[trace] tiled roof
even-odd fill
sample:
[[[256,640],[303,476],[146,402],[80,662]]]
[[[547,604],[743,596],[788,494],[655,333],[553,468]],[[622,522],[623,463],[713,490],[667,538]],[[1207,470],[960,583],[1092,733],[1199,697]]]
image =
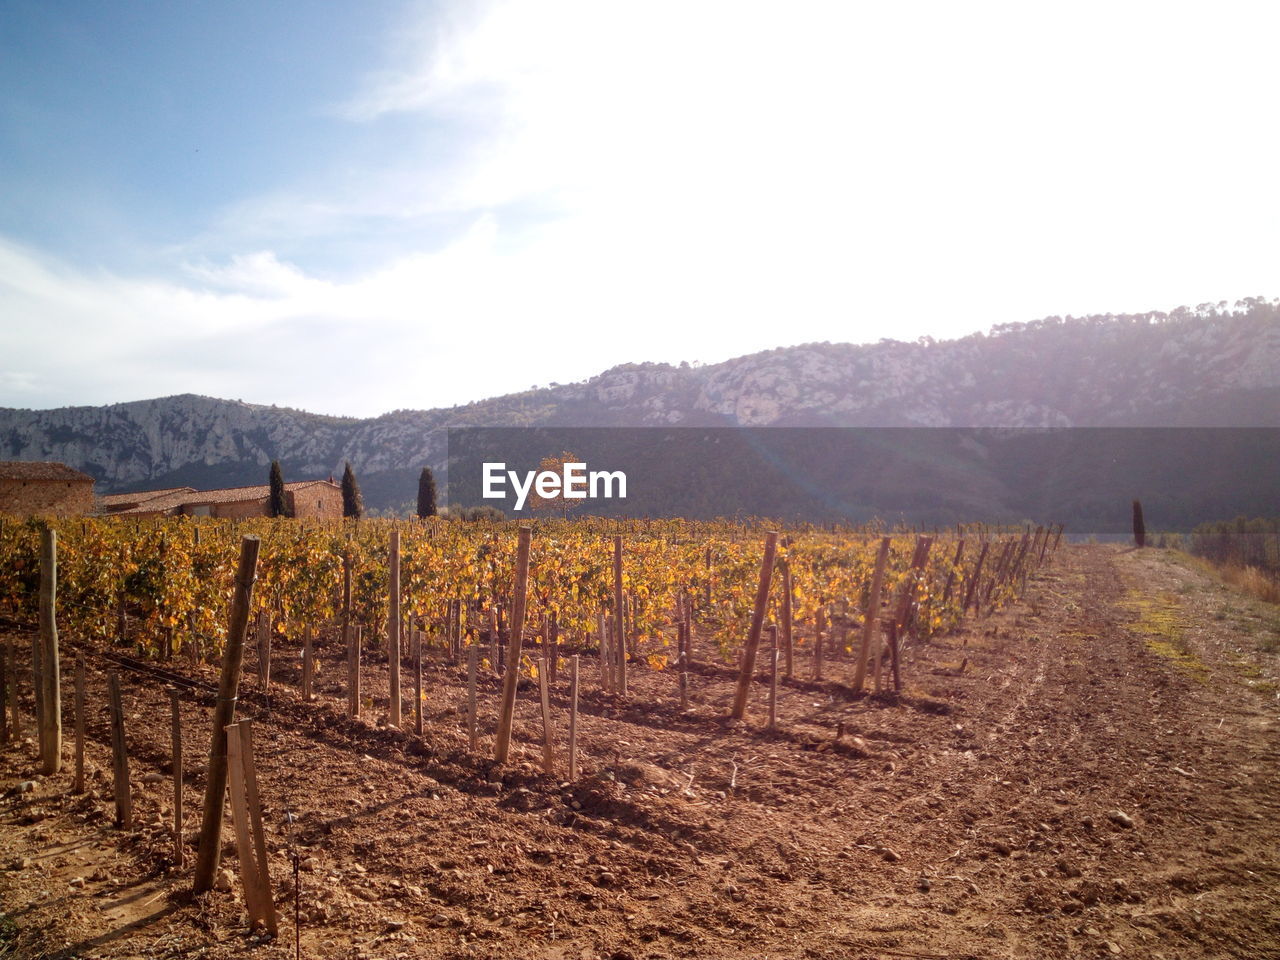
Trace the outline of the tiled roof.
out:
[[[189,487],[175,487],[155,490],[103,495],[97,498],[102,507],[106,508],[136,505],[164,496],[180,492],[195,493],[195,488]]]
[[[229,488],[206,491],[200,491],[185,496],[181,503],[200,504],[226,503],[261,500],[270,496],[270,485],[254,485],[243,487]],[[337,485],[323,480],[284,483],[285,489],[290,492],[319,485],[340,489]]]
[[[93,478],[60,462],[0,461],[0,479],[28,481],[84,481],[93,482]]]
[[[180,488],[121,496],[131,496],[136,499],[123,501],[138,504],[126,509],[110,511],[112,516],[166,512],[185,505],[199,506],[215,504],[265,500],[270,496],[270,485],[254,485],[250,486],[203,491],[196,491],[191,488]],[[286,482],[285,491],[294,492],[319,485],[339,490],[339,486],[326,480]],[[149,497],[140,501],[135,498]]]

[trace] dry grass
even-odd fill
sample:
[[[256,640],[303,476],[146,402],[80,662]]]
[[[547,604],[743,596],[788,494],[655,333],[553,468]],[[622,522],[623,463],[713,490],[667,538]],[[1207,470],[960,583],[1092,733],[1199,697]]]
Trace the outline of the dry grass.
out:
[[[1182,555],[1192,566],[1217,577],[1224,583],[1249,596],[1267,603],[1280,605],[1280,580],[1253,566],[1218,565],[1204,558],[1184,553]]]
[[[1218,568],[1219,575],[1228,584],[1255,598],[1271,604],[1280,604],[1280,582],[1255,567],[1239,567],[1229,566]]]

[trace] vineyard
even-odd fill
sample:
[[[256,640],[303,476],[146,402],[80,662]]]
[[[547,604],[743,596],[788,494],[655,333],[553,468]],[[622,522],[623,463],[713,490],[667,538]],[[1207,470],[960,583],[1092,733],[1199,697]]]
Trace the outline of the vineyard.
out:
[[[270,629],[283,642],[300,643],[302,628],[336,624],[343,616],[366,635],[365,646],[384,651],[390,607],[390,521],[283,524],[266,520],[228,523],[180,518],[161,521],[67,520],[54,524],[59,540],[59,624],[72,637],[104,643],[129,643],[150,657],[166,658],[185,650],[202,657],[218,655],[225,641],[234,567],[242,536],[257,536],[261,542],[252,611],[270,619]],[[528,587],[530,619],[554,618],[558,634],[572,644],[594,644],[600,611],[612,611],[614,538],[624,538],[623,587],[629,657],[659,670],[671,662],[676,619],[686,603],[694,607],[701,622],[710,625],[723,658],[730,659],[746,636],[760,569],[764,527],[675,521],[634,523],[551,520],[538,525]],[[480,643],[488,628],[488,611],[509,609],[517,540],[510,525],[421,522],[399,527],[399,607],[408,622],[426,633],[428,645],[452,643],[449,623],[459,605],[465,611],[462,644]],[[916,563],[917,536],[892,535],[883,570],[884,597],[896,594],[910,578],[908,603],[913,633],[923,639],[954,628],[968,608],[989,612],[1008,603],[1031,564],[1040,562],[1057,530],[998,531],[974,528],[934,538],[925,560]],[[790,587],[788,618],[815,625],[819,614],[837,618],[843,628],[862,627],[882,536],[878,531],[798,529],[785,535],[776,557]],[[40,528],[36,521],[9,521],[0,526],[0,616],[34,624],[38,604]],[[781,577],[770,593],[770,615],[781,619]]]
[[[405,957],[663,958],[676,956],[939,957],[1066,955],[1079,936],[1106,953],[1123,936],[1102,917],[1115,904],[1139,911],[1143,887],[1101,888],[1070,878],[1098,858],[1145,864],[1155,839],[1133,827],[1188,802],[1177,781],[1152,796],[1134,764],[1155,730],[1181,726],[1203,672],[1167,673],[1152,717],[1148,639],[1115,650],[1097,645],[1135,601],[1110,554],[1074,554],[1055,527],[889,531],[744,523],[545,521],[533,524],[173,520],[62,520],[51,525],[6,518],[0,531],[0,670],[5,768],[23,780],[0,814],[0,833],[24,853],[0,868],[0,903],[28,902],[29,890],[61,886],[103,914],[39,912],[49,925],[20,934],[17,956],[47,955],[55,928],[77,955]],[[42,574],[56,541],[60,712],[41,658]],[[66,716],[62,771],[48,774],[45,726],[53,712]],[[1132,748],[1107,747],[1117,723],[1134,728]],[[1159,607],[1143,631],[1179,621]],[[231,817],[222,840],[219,811],[229,785]],[[1108,772],[1086,760],[1103,749]],[[1085,782],[1088,800],[1064,803]]]

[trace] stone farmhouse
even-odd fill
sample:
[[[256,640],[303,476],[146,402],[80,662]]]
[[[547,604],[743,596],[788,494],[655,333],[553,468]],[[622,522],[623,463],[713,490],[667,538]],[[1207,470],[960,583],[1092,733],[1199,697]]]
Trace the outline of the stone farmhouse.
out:
[[[94,507],[93,489],[94,481],[91,476],[59,462],[0,461],[0,514],[78,516],[90,513]]]
[[[184,515],[202,517],[243,518],[269,516],[270,487],[266,484],[250,486],[201,491],[186,487],[107,495],[98,499],[98,512],[105,516],[151,517]],[[316,480],[285,483],[285,500],[289,515],[300,518],[341,519],[343,515],[341,487],[329,480]]]

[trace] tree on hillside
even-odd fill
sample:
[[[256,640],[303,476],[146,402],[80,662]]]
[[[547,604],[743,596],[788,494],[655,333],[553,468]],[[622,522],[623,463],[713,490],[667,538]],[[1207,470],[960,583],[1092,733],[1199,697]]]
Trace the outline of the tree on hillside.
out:
[[[358,519],[363,515],[364,507],[360,489],[350,462],[346,461],[341,484],[343,503],[343,516]]]
[[[1140,501],[1135,499],[1132,506],[1133,514],[1133,531],[1136,546],[1140,548],[1145,547],[1145,528],[1142,507]]]
[[[288,515],[284,481],[280,464],[278,460],[273,460],[270,467],[269,482],[270,491],[269,495],[268,512],[270,517],[282,517]]]
[[[429,467],[424,466],[421,472],[418,485],[417,516],[421,518],[433,517],[437,515],[437,499],[436,488],[433,473]]]

